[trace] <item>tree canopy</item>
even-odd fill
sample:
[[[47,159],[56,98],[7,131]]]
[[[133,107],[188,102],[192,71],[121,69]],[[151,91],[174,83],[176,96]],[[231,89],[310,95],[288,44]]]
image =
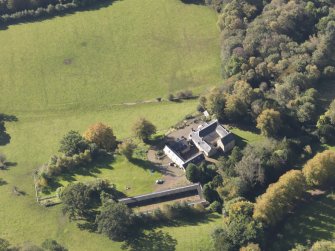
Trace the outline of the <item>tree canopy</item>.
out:
[[[155,126],[149,121],[144,118],[139,118],[141,119],[137,120],[133,126],[133,131],[136,136],[140,139],[144,141],[148,141],[152,135],[156,133],[157,130]]]
[[[301,171],[297,170],[291,170],[282,175],[277,182],[270,185],[267,189],[265,193],[258,197],[256,201],[255,206],[253,217],[257,220],[262,222],[266,225],[274,225],[282,219],[294,206],[297,200],[301,198],[306,188],[306,182],[304,177]]]
[[[126,239],[129,235],[133,221],[133,214],[132,210],[122,203],[110,202],[104,204],[99,215],[97,216],[96,221],[97,226],[99,232],[104,234],[108,236],[111,240],[118,241],[122,241]]]
[[[334,184],[335,178],[335,152],[331,150],[326,150],[322,152],[317,154],[310,160],[304,165],[303,170],[302,170],[305,177],[308,185],[315,186],[322,186]]]
[[[72,156],[76,154],[79,154],[83,152],[89,148],[89,145],[87,141],[76,131],[70,131],[61,139],[60,144],[60,146],[59,151],[63,153],[68,156]]]
[[[279,112],[274,110],[275,109],[265,109],[257,118],[257,128],[260,129],[262,134],[266,136],[276,136],[279,131],[281,127],[282,123],[281,117]]]
[[[117,143],[112,128],[100,122],[93,125],[92,125],[86,130],[84,134],[84,138],[88,141],[94,143],[100,148],[104,149],[108,151],[112,151],[115,150]]]
[[[80,183],[74,183],[67,186],[64,190],[61,195],[61,197],[63,204],[63,212],[67,214],[68,214],[70,219],[83,218],[85,218],[88,214],[90,210],[91,206],[90,204],[91,200],[90,195],[91,191],[89,187],[84,184],[79,182]]]

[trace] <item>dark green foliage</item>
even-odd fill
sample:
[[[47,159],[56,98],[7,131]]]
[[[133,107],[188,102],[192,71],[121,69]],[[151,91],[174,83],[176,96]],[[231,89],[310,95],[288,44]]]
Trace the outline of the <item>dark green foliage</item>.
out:
[[[200,176],[200,172],[199,168],[194,164],[192,163],[188,165],[186,169],[186,178],[190,181],[194,183],[199,182],[201,178]]]
[[[68,185],[60,195],[60,197],[63,203],[63,212],[69,216],[70,220],[82,219],[91,220],[95,214],[95,210],[101,206],[105,202],[115,198],[118,195],[115,189],[114,185],[110,184],[108,180],[99,179],[86,183],[81,183],[81,182]]]
[[[195,164],[192,163],[188,165],[186,169],[186,178],[190,181],[194,183],[199,182],[203,184],[204,184],[210,181],[217,175],[216,168],[214,165],[208,165],[205,163],[200,164],[200,166],[195,165]]]
[[[243,215],[239,215],[232,220],[225,224],[222,229],[216,229],[213,234],[214,243],[216,250],[225,251],[231,251],[235,250],[238,251],[240,247],[246,244],[251,241],[257,240],[259,233],[262,229],[261,226],[254,222],[251,217],[248,217]]]
[[[176,202],[177,203],[169,204],[165,204],[162,209],[161,212],[161,219],[171,221],[181,221],[194,220],[194,218],[198,217],[204,214],[205,212],[204,208],[200,205],[197,207],[188,205],[185,201],[180,203]]]
[[[128,140],[129,141],[125,141],[118,145],[118,150],[117,148],[118,153],[124,155],[129,161],[132,158],[134,150],[136,149],[136,145],[132,143],[132,142]]]
[[[141,118],[134,124],[133,129],[133,131],[136,136],[140,139],[144,141],[148,141],[151,136],[156,133],[156,127],[149,121],[143,118]]]
[[[82,183],[75,183],[67,186],[61,195],[61,197],[63,204],[63,212],[67,214],[69,214],[68,215],[70,219],[85,218],[89,214],[91,207],[90,202],[91,204],[91,198],[90,196],[91,192],[90,188],[86,185]]]
[[[120,203],[111,202],[103,205],[101,212],[96,218],[96,222],[99,232],[104,234],[108,236],[111,240],[118,241],[122,241],[126,239],[129,235],[131,231],[131,227],[133,223],[133,214],[132,210],[125,205],[126,204]]]
[[[9,251],[10,249],[10,244],[7,240],[0,238],[0,251]]]
[[[213,212],[221,213],[222,211],[222,206],[220,202],[216,201],[215,201],[211,203],[209,207],[209,209]]]
[[[263,142],[249,145],[241,152],[238,148],[235,148],[230,156],[221,160],[219,170],[223,181],[217,190],[222,200],[229,200],[235,197],[242,196],[253,197],[263,192],[267,185],[277,180],[279,176],[289,169],[291,166],[297,159],[294,153],[296,151],[294,143],[285,139],[281,141],[271,140],[267,140]]]
[[[81,153],[88,149],[89,149],[89,145],[87,141],[78,133],[80,132],[73,131],[69,131],[61,140],[60,142],[60,146],[59,151],[63,153],[67,156],[72,156],[76,154],[80,154]]]
[[[219,201],[220,199],[220,198],[212,183],[208,183],[203,186],[203,194],[206,200],[211,203],[215,201]]]
[[[237,146],[235,146],[228,157],[224,157],[220,159],[219,169],[221,173],[225,172],[225,175],[232,176],[236,175],[235,168],[234,168],[237,162],[239,162],[242,158],[243,155],[241,149]]]
[[[40,247],[29,242],[26,243],[25,243],[18,249],[21,251],[43,251],[45,250]]]
[[[241,70],[242,64],[244,63],[244,59],[241,57],[235,56],[234,54],[225,65],[224,68],[225,77],[227,77],[227,78],[239,73]]]
[[[50,251],[68,251],[68,249],[59,244],[57,241],[51,239],[47,239],[41,244],[43,245],[41,245],[43,249]]]
[[[102,1],[90,0],[65,0],[61,1],[51,0],[8,0],[6,1],[0,1],[0,23],[5,24],[15,23],[16,22],[33,20],[37,18],[53,16],[59,14],[65,13],[82,7],[89,6],[99,3]]]
[[[216,250],[225,251],[238,251],[242,246],[246,245],[250,242],[261,242],[263,237],[263,229],[261,224],[252,219],[252,215],[253,211],[253,207],[252,203],[243,200],[239,200],[230,204],[230,208],[227,208],[226,210],[228,214],[223,221],[223,227],[215,230],[212,235],[213,240],[214,244]]]
[[[335,141],[335,100],[333,100],[328,109],[324,114],[320,116],[317,125],[317,132],[321,142],[324,143],[334,143]]]

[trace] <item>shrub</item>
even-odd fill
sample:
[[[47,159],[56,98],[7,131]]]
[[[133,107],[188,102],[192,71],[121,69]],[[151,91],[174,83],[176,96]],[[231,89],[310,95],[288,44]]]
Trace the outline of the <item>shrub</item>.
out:
[[[39,170],[38,174],[43,177],[49,179],[53,177],[53,176],[57,176],[61,174],[62,172],[72,170],[78,167],[78,166],[85,165],[91,162],[92,160],[91,153],[89,150],[85,150],[83,153],[72,155],[74,156],[52,156],[47,164],[43,165]]]
[[[213,212],[221,213],[222,211],[222,205],[217,201],[215,201],[211,203],[209,207],[209,209]]]
[[[179,220],[192,219],[197,216],[201,215],[205,213],[205,209],[200,205],[193,207],[189,205],[185,202],[180,202],[182,203],[175,202],[177,203],[163,205],[163,207],[161,211],[164,216],[167,220]]]
[[[47,239],[41,244],[43,245],[41,245],[43,249],[50,251],[68,251],[68,249],[60,245],[57,241],[49,239]]]

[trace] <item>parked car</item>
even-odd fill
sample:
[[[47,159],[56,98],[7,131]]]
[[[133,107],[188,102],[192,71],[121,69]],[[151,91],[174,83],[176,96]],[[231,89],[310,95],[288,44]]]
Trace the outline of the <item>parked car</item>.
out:
[[[156,184],[163,184],[164,182],[165,181],[161,179],[157,179],[159,180],[156,180]]]

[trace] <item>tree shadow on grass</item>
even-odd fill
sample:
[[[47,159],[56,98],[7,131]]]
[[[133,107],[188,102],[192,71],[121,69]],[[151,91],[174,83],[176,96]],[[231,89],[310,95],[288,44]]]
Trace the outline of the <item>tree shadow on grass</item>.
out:
[[[100,169],[104,168],[106,169],[110,169],[114,168],[111,165],[114,160],[114,159],[113,155],[105,153],[100,153],[93,162],[90,163],[86,165],[81,165],[73,169],[73,170],[62,173],[61,175],[55,178],[48,181],[48,187],[46,187],[43,191],[44,194],[50,194],[54,192],[57,188],[63,186],[60,182],[62,181],[66,181],[70,183],[78,180],[74,177],[78,175],[85,176],[87,176],[96,178],[98,173],[102,173]]]
[[[19,189],[18,187],[14,186],[13,189],[13,194],[17,196],[24,196],[29,195],[24,191]]]
[[[0,145],[4,145],[9,144],[11,139],[10,135],[6,132],[5,122],[17,122],[18,120],[18,119],[15,115],[11,115],[0,113]]]
[[[242,123],[238,125],[232,125],[235,127],[241,130],[241,131],[245,131],[256,134],[260,134],[260,130],[255,126],[248,124]]]
[[[325,240],[329,240],[333,239],[333,234],[335,230],[335,199],[328,195],[322,195],[319,197],[308,201],[300,206],[296,211],[284,220],[276,229],[276,239],[271,238],[268,243],[274,243],[273,245],[279,250],[288,250],[292,248],[294,243],[299,243],[305,245],[309,242],[313,243],[313,242],[324,239]]]
[[[200,5],[204,5],[205,4],[204,0],[180,0],[185,4],[191,4]]]
[[[10,166],[11,167],[17,166],[17,162],[5,162],[3,167],[1,168],[0,169],[1,170],[9,170]]]
[[[149,161],[137,158],[131,158],[129,161],[133,164],[142,168],[145,170],[149,170],[158,171],[159,169],[155,164]]]
[[[60,176],[60,179],[62,179],[66,181],[71,182],[76,180],[74,177],[77,175],[88,176],[93,177],[97,177],[97,174],[100,174],[102,168],[107,169],[111,169],[113,168],[111,164],[114,160],[114,159],[113,155],[105,153],[103,153],[98,155],[95,160],[90,163],[86,165],[79,166],[70,171],[65,173]]]
[[[62,17],[80,12],[89,11],[93,11],[108,7],[118,0],[105,0],[104,2],[96,3],[91,4],[93,5],[88,6],[80,7],[72,9],[68,9],[61,12],[55,12],[51,14],[45,16],[35,17],[28,17],[25,19],[23,18],[19,20],[12,21],[6,24],[4,23],[0,24],[0,30],[7,30],[10,25],[16,25],[28,23],[40,22],[40,21],[52,19],[58,17]]]
[[[2,186],[7,184],[9,183],[1,178],[0,179],[0,186]]]
[[[0,120],[0,144],[1,145],[3,146],[9,144],[11,139],[10,135],[5,131],[3,130],[1,130],[2,129],[1,127],[1,123],[2,123]]]
[[[221,216],[217,214],[209,213],[211,214],[197,215],[193,215],[186,216],[181,220],[170,221],[165,224],[164,226],[178,227],[185,226],[197,226],[201,224],[206,224],[214,221],[219,218],[221,218]]]
[[[17,122],[18,120],[18,119],[15,115],[11,115],[0,113],[0,121],[9,122]]]
[[[156,231],[152,230],[150,231],[142,232],[137,235],[136,238],[128,240],[122,245],[122,249],[124,250],[137,251],[144,251],[142,250],[151,251],[172,251],[176,250],[177,240],[167,233],[165,233],[161,230]]]
[[[155,222],[152,222],[149,224],[140,227],[146,230],[153,230],[157,228],[166,227],[172,227],[193,226],[197,226],[201,224],[207,224],[220,218],[222,217],[218,214],[208,213],[206,213],[202,214],[194,214],[184,215],[183,219],[173,220],[163,220]]]
[[[172,220],[162,221],[152,224],[149,223],[145,225],[140,227],[139,231],[134,231],[129,238],[125,242],[122,247],[122,249],[127,249],[133,251],[149,250],[150,251],[166,250],[171,251],[176,249],[177,241],[171,237],[168,233],[165,233],[158,229],[155,228],[168,227],[193,226],[196,226],[200,224],[207,223],[211,222],[221,217],[217,214],[203,214],[201,215],[194,215],[189,217],[185,216],[182,220]]]
[[[235,140],[235,145],[241,148],[242,149],[249,143],[247,143],[248,141],[244,138],[243,138],[238,135],[234,134]]]

